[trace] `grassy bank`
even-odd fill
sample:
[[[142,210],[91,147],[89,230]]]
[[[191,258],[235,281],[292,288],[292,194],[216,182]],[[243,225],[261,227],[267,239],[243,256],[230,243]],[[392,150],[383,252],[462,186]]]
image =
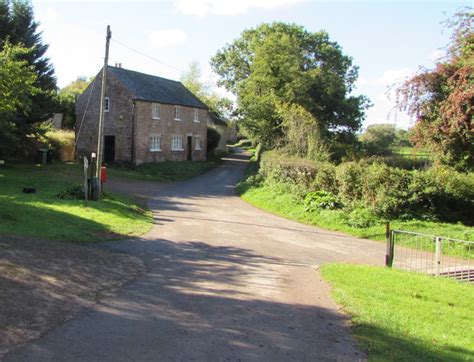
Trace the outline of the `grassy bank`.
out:
[[[381,220],[372,220],[370,215],[355,212],[349,213],[344,210],[321,210],[309,212],[305,210],[305,206],[287,188],[285,184],[269,183],[263,183],[256,186],[244,181],[240,183],[237,189],[243,199],[257,207],[281,216],[304,223],[336,231],[341,231],[354,236],[375,240],[385,240],[385,223]],[[462,224],[453,224],[441,222],[417,220],[391,220],[392,229],[400,229],[461,239],[474,241],[474,227],[469,227]],[[371,225],[363,225],[369,221]]]
[[[323,266],[322,276],[333,285],[333,295],[338,303],[353,316],[353,332],[363,350],[367,352],[370,360],[397,361],[424,361],[443,360],[458,361],[474,359],[474,316],[472,312],[472,301],[474,297],[474,288],[469,285],[463,285],[455,281],[382,268],[363,266],[335,264]]]
[[[152,218],[150,212],[142,209],[130,199],[113,195],[108,195],[99,202],[89,202],[87,208],[82,200],[61,200],[56,195],[69,187],[80,174],[80,168],[76,165],[59,165],[36,166],[30,165],[14,166],[0,169],[0,234],[31,236],[50,239],[76,242],[99,241],[143,234],[152,227]],[[37,189],[35,194],[26,194],[21,191],[26,187]]]

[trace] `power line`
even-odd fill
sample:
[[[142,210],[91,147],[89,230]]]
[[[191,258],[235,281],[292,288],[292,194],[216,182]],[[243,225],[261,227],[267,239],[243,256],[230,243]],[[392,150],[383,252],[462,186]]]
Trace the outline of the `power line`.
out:
[[[168,64],[162,61],[147,54],[130,47],[122,42],[115,39],[110,39],[114,42],[138,54],[146,57],[156,62],[173,69],[178,71],[182,73],[184,72],[183,70],[176,67]]]

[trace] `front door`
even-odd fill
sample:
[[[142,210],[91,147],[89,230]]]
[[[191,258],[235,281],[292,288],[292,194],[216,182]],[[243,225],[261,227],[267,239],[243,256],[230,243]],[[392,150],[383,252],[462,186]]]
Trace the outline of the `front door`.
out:
[[[192,136],[188,136],[187,139],[187,160],[190,161],[192,160]]]
[[[115,136],[104,136],[104,161],[107,162],[114,162],[115,160]]]

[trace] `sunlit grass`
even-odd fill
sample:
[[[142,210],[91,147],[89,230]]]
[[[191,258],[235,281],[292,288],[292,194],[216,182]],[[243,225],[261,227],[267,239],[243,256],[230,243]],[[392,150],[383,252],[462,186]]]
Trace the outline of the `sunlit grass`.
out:
[[[474,317],[472,303],[474,296],[474,287],[445,278],[439,278],[384,268],[341,264],[322,266],[322,276],[333,285],[333,295],[338,303],[352,315],[353,332],[363,350],[368,353],[369,360],[380,361],[430,361],[437,360],[451,361],[474,360]]]

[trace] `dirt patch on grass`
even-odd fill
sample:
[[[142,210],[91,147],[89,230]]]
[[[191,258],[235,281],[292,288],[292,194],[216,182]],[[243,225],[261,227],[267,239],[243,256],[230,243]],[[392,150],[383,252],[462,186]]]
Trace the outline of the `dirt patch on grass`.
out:
[[[32,339],[37,338],[49,330],[63,323],[79,312],[82,308],[92,305],[102,298],[113,295],[125,284],[136,278],[140,274],[144,272],[144,265],[139,259],[129,256],[77,245],[12,236],[0,236],[0,358],[9,351]]]

